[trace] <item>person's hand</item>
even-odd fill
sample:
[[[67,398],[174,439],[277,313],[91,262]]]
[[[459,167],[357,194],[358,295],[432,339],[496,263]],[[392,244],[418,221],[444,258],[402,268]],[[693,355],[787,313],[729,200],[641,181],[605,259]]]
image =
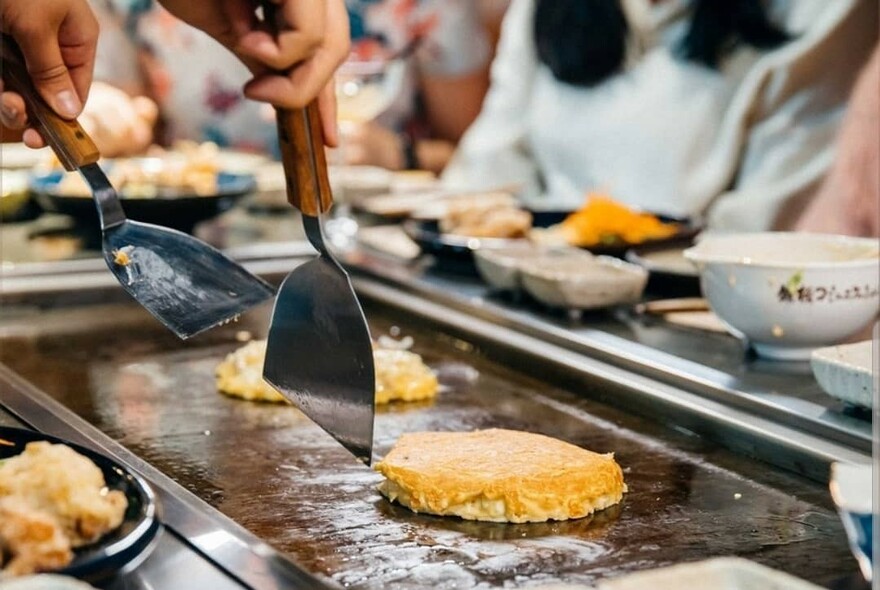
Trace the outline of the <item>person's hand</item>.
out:
[[[87,98],[92,78],[98,34],[98,23],[86,0],[1,0],[0,5],[0,31],[12,37],[22,50],[28,71],[39,93],[58,115],[66,119],[73,119],[79,115]],[[25,105],[21,96],[16,93],[4,90],[0,81],[0,122],[12,129],[26,128],[28,124]],[[22,139],[28,146],[36,148],[45,145],[41,136],[33,129],[26,129]]]
[[[403,149],[403,143],[397,134],[374,122],[364,123],[352,123],[344,122],[340,127],[342,142],[341,154],[343,162],[348,165],[366,165],[377,166],[395,171],[402,170],[406,165],[406,160]]]
[[[80,123],[96,144],[103,157],[124,157],[143,153],[152,144],[154,127],[158,114],[157,105],[150,99],[143,96],[131,97],[125,92],[105,83],[94,82],[89,98],[79,119]]]
[[[287,108],[303,108],[318,96],[321,109],[325,141],[330,147],[336,145],[338,137],[335,122],[335,95],[331,79],[336,69],[348,55],[350,44],[347,12],[343,0],[270,0],[276,5],[281,27],[277,35],[271,33],[271,28],[257,18],[255,10],[260,3],[255,0],[160,0],[164,7],[177,17],[209,34],[239,57],[253,71],[254,77],[243,89],[246,97]]]

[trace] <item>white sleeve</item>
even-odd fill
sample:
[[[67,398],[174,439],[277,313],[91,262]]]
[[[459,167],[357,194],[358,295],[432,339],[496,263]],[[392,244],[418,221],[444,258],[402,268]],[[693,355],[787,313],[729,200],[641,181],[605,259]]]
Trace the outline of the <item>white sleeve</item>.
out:
[[[718,230],[757,231],[788,226],[804,206],[831,165],[834,156],[833,145],[853,82],[876,40],[877,3],[857,0],[838,0],[833,3],[821,3],[814,25],[785,47],[768,55],[756,65],[758,79],[743,121],[746,136],[734,188],[717,197],[708,213],[708,226]]]
[[[504,20],[497,55],[491,67],[491,85],[480,114],[462,139],[456,152],[443,174],[443,182],[449,186],[479,189],[490,188],[503,184],[519,184],[525,194],[540,194],[540,184],[536,165],[529,153],[527,142],[527,123],[532,93],[532,88],[538,65],[533,35],[534,0],[513,0]]]
[[[94,79],[114,86],[130,93],[139,93],[142,83],[138,61],[138,51],[135,43],[130,37],[123,24],[129,10],[120,3],[109,0],[90,0],[90,4],[98,20],[100,28],[95,64]]]
[[[474,0],[432,0],[421,5],[425,11],[432,12],[437,21],[436,27],[428,36],[426,46],[415,54],[421,71],[430,75],[443,76],[460,76],[470,74],[485,67],[490,57],[491,51],[487,32],[483,24],[477,4]]]

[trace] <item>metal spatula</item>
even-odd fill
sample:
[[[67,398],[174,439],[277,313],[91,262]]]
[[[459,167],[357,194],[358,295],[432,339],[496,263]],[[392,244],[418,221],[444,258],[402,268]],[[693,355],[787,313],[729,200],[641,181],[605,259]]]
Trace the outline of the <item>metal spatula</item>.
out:
[[[60,118],[43,100],[32,84],[19,49],[12,39],[4,35],[0,41],[3,80],[7,88],[21,94],[27,103],[30,116],[67,171],[78,170],[91,188],[97,206],[103,238],[103,254],[108,267],[129,294],[180,338],[187,338],[207,329],[226,322],[273,295],[272,288],[215,249],[189,235],[166,228],[127,220],[116,192],[97,163],[100,155],[95,145],[78,123]]]
[[[302,212],[304,226],[309,240],[319,253],[318,257],[294,270],[284,281],[277,295],[268,338],[268,346],[264,368],[264,378],[358,458],[369,465],[372,458],[375,382],[371,341],[364,315],[347,274],[326,246],[321,225],[321,216],[332,204],[318,105],[314,103],[304,110],[278,110],[278,129],[290,203]]]

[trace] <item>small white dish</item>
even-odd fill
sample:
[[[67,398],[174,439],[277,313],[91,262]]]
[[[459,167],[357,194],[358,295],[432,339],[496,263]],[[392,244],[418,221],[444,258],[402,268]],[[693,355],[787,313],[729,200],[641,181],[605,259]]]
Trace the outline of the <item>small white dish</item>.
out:
[[[559,260],[592,261],[593,255],[584,250],[569,247],[554,249],[550,249],[539,246],[527,241],[497,248],[482,248],[474,251],[476,266],[481,277],[494,289],[501,291],[518,291],[522,289],[521,269],[524,264],[531,263],[539,263],[543,260]]]
[[[833,397],[854,405],[867,408],[873,408],[874,373],[874,364],[876,357],[873,341],[869,340],[861,342],[817,349],[811,355],[811,365],[815,378],[824,391]]]
[[[639,266],[606,256],[600,256],[589,259],[575,259],[571,258],[545,259],[524,262],[520,267],[521,279],[524,290],[541,303],[553,307],[571,310],[590,310],[637,302],[640,298],[648,281],[648,272]]]
[[[438,187],[440,183],[435,174],[429,171],[423,170],[406,170],[392,173],[391,184],[390,189],[392,193],[399,192],[413,192],[430,190]]]
[[[328,171],[330,183],[336,193],[343,194],[346,201],[354,199],[389,193],[392,181],[393,173],[383,168],[372,166],[330,166]]]
[[[838,462],[831,465],[830,491],[845,529],[853,554],[858,562],[863,575],[868,582],[872,581],[873,530],[873,466],[869,464],[851,464]]]
[[[821,590],[820,587],[789,574],[775,570],[746,559],[735,557],[720,557],[698,562],[680,564],[658,569],[639,572],[602,582],[598,585],[597,590],[758,590]]]
[[[481,207],[492,207],[500,209],[518,207],[518,202],[511,193],[500,191],[493,192],[463,192],[459,193],[453,192],[442,193],[440,197],[426,201],[411,212],[410,218],[424,221],[441,220],[448,216],[451,210],[455,207],[477,205]]]
[[[685,257],[695,264],[699,270],[702,289],[713,310],[728,326],[734,334],[745,336],[758,354],[769,358],[787,360],[808,360],[814,348],[841,342],[862,330],[876,318],[880,309],[880,277],[877,272],[880,243],[877,239],[802,233],[768,232],[764,233],[704,235],[697,245],[685,251]]]

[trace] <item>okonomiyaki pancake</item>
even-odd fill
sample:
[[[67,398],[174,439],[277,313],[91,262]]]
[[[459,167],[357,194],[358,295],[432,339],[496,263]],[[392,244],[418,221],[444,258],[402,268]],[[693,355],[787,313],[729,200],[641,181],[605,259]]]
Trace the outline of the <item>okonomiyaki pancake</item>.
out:
[[[388,455],[374,467],[387,478],[378,488],[389,500],[398,502],[416,512],[460,517],[469,520],[518,523],[581,518],[619,503],[627,490],[621,469],[611,454],[599,454],[544,435],[500,429],[470,432],[422,432],[402,435]]]

